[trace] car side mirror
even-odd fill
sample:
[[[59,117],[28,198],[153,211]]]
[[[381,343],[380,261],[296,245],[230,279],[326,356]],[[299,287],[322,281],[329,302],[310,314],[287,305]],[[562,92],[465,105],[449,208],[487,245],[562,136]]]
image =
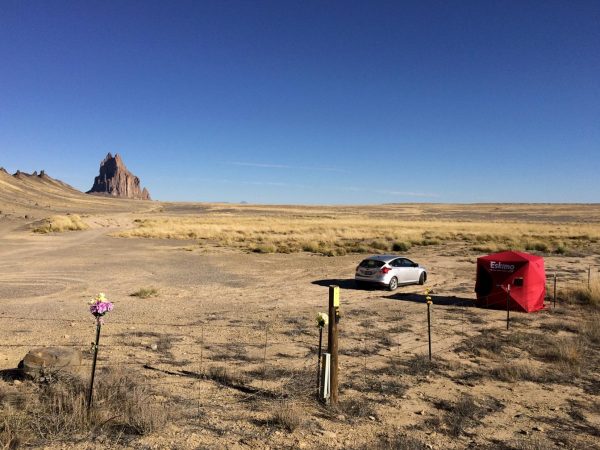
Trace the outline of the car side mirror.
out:
[[[417,263],[413,263],[413,265],[411,266],[415,267],[419,267],[419,264]]]

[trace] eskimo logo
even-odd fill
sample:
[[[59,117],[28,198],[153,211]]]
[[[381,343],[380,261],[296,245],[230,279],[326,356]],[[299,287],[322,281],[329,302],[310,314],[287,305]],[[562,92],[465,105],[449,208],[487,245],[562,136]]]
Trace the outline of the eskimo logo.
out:
[[[515,265],[510,264],[506,264],[499,262],[492,261],[491,260],[490,265],[491,270],[506,271],[514,271],[515,269]]]

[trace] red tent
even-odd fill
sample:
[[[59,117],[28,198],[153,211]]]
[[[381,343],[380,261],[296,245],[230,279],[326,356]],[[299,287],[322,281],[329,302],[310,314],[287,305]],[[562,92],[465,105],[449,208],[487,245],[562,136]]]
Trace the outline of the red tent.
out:
[[[477,296],[477,305],[484,306],[506,308],[507,294],[507,286],[510,285],[509,309],[518,311],[531,312],[543,309],[546,287],[546,281],[543,257],[522,252],[506,251],[477,258],[477,276],[475,289]]]

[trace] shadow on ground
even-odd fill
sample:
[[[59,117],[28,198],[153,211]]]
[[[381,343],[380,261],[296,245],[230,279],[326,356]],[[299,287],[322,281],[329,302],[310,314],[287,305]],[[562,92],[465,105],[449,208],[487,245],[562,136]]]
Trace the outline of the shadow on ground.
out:
[[[313,284],[326,287],[333,285],[339,286],[342,289],[347,289],[364,290],[373,289],[369,287],[364,288],[362,287],[357,287],[354,279],[324,279],[322,280],[316,280],[311,283]]]
[[[17,380],[21,381],[25,379],[23,372],[21,369],[2,369],[4,370],[0,370],[0,380],[7,381],[12,381]]]
[[[474,299],[454,296],[430,295],[433,305],[452,306],[459,306],[472,307],[476,306]],[[426,303],[426,295],[418,293],[396,293],[383,297],[385,298],[398,301],[405,301],[419,303]]]

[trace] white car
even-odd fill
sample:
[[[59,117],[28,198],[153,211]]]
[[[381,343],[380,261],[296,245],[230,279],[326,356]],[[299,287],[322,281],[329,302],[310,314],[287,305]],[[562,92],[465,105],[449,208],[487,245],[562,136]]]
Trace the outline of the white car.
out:
[[[393,255],[374,255],[362,261],[356,269],[355,278],[355,282],[357,286],[363,286],[369,284],[382,285],[393,291],[400,285],[418,284],[423,285],[427,279],[427,272],[425,268],[405,257]]]

